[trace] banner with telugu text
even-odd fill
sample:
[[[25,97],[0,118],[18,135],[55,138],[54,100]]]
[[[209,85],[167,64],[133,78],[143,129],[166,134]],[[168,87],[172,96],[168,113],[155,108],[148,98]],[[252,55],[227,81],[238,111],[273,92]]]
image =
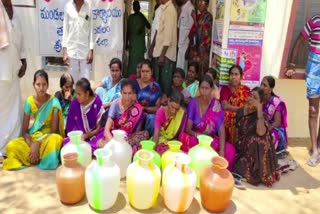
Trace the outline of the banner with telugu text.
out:
[[[124,0],[92,0],[91,2],[93,26],[93,38],[96,44],[94,51],[99,54],[107,54],[116,51],[122,51],[123,47],[123,28]],[[38,0],[37,3],[39,34],[39,55],[44,56],[62,56],[62,44],[61,46],[63,31],[64,7],[69,0]]]
[[[236,64],[238,64],[243,70],[243,79],[242,83],[252,88],[260,84],[261,72],[261,65],[262,53],[264,30],[264,25],[266,13],[267,4],[267,0],[232,0],[231,5],[231,10],[230,23],[228,37],[228,49],[232,49],[237,50]]]

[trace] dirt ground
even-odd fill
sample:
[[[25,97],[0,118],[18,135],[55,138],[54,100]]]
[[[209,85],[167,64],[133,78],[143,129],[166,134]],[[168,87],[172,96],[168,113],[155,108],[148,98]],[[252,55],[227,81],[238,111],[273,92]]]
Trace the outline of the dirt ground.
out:
[[[228,208],[224,213],[247,213],[286,213],[295,214],[320,213],[320,164],[314,168],[307,166],[306,161],[308,157],[308,148],[310,144],[309,139],[290,139],[289,148],[290,156],[298,162],[299,166],[296,170],[283,175],[280,181],[270,188],[261,185],[256,187],[246,184],[247,190],[242,190],[234,189],[232,199]],[[69,213],[73,214],[86,213],[84,214],[97,213],[89,207],[86,199],[79,203],[73,206],[67,206],[62,204],[59,200],[56,188],[55,179],[55,171],[43,171],[33,167],[18,171],[4,171],[0,165],[0,213],[3,214],[22,214],[33,213],[37,214],[52,213]],[[110,209],[99,213],[171,213],[164,205],[162,197],[160,195],[156,206],[152,209],[141,212],[132,208],[129,204],[126,189],[125,181],[122,181],[117,201],[115,205]],[[199,190],[196,195],[187,213],[193,214],[202,213],[208,213],[201,205]]]

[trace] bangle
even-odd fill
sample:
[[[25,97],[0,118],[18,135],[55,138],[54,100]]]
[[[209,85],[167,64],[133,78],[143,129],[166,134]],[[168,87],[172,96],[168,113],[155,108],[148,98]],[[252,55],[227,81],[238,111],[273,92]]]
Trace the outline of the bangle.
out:
[[[289,66],[291,66],[295,67],[297,65],[294,63],[289,63]]]

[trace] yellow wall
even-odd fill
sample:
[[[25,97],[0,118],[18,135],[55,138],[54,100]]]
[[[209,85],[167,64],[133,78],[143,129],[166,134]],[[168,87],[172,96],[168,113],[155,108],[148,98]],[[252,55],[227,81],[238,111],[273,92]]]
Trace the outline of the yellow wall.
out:
[[[277,79],[276,82],[275,93],[281,96],[282,99],[286,101],[288,113],[288,133],[289,137],[309,137],[308,122],[308,103],[306,97],[306,88],[304,80],[291,80]]]

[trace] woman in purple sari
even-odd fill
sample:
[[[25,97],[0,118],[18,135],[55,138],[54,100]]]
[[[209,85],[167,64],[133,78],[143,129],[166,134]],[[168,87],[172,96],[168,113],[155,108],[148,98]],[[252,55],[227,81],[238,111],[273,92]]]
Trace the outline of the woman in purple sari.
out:
[[[183,144],[181,148],[184,152],[188,152],[190,148],[198,144],[197,135],[204,134],[213,137],[213,141],[210,146],[217,151],[219,155],[226,158],[229,163],[228,169],[232,172],[235,153],[235,148],[229,143],[225,143],[225,128],[223,123],[224,121],[224,112],[218,99],[211,98],[210,94],[213,88],[213,82],[209,76],[205,75],[200,83],[199,88],[200,95],[190,100],[187,111],[188,120],[185,132],[180,135],[179,139]]]
[[[154,135],[153,134],[154,128],[155,113],[159,108],[161,103],[160,101],[161,95],[161,91],[160,87],[158,83],[153,81],[152,78],[153,73],[151,63],[149,60],[144,60],[141,64],[141,77],[133,82],[135,91],[137,96],[137,100],[143,107],[143,109],[146,115],[146,119],[144,127],[144,129],[148,131],[150,136]]]
[[[268,125],[268,130],[271,132],[274,144],[277,154],[286,154],[286,150],[288,141],[287,130],[287,110],[285,102],[281,100],[281,98],[274,93],[273,90],[275,86],[275,79],[271,76],[265,76],[262,80],[260,88],[264,91],[264,93],[266,100],[263,105],[263,111],[266,116]]]
[[[76,130],[81,130],[83,133],[82,139],[89,143],[92,148],[94,152],[97,148],[97,143],[99,139],[103,138],[103,133],[104,129],[100,125],[100,121],[104,111],[103,105],[101,99],[93,93],[89,80],[85,78],[81,78],[76,84],[76,97],[78,98],[73,100],[70,106],[69,112],[66,125],[66,133]],[[69,138],[65,138],[62,145],[64,145],[70,141]]]

